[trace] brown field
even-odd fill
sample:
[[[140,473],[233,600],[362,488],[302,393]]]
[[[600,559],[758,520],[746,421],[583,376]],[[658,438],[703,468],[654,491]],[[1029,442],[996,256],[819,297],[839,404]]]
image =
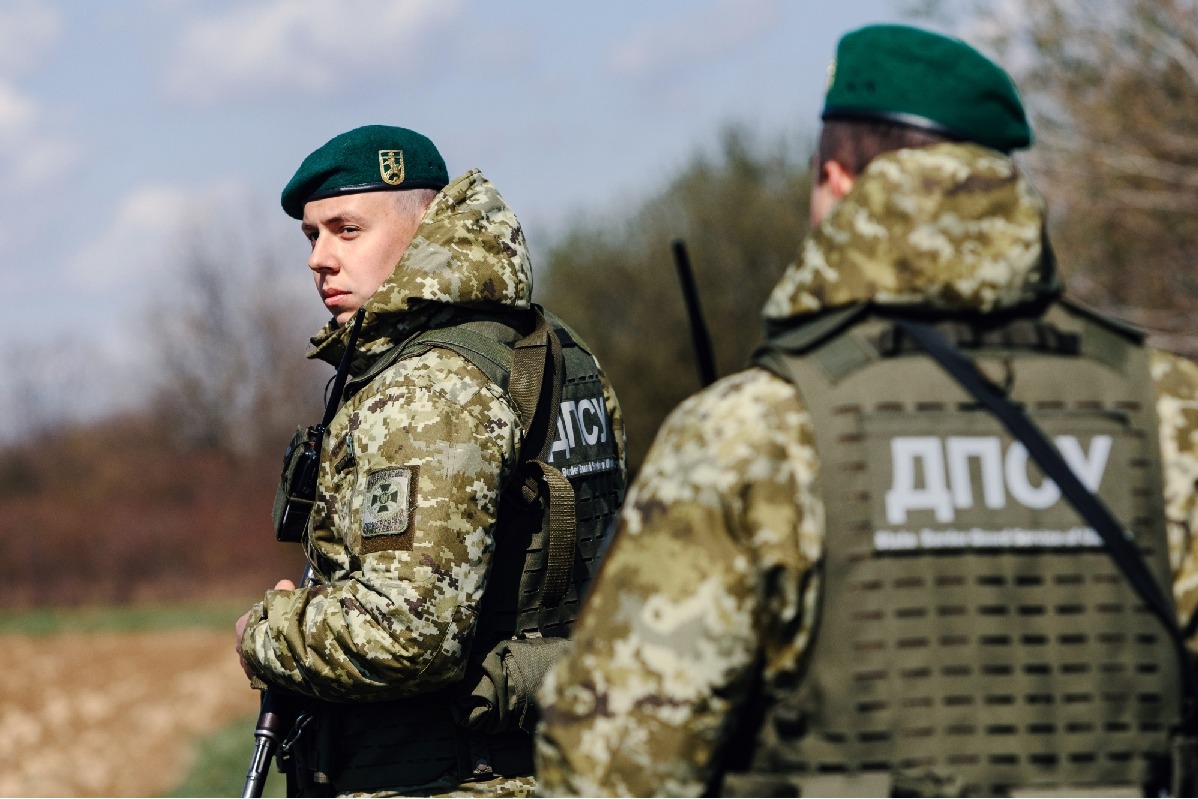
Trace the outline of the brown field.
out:
[[[193,742],[239,717],[254,714],[258,699],[236,662],[231,631],[194,629],[40,635],[11,634],[0,637],[0,796],[157,796],[170,790],[187,776]],[[247,756],[253,738],[247,728]]]

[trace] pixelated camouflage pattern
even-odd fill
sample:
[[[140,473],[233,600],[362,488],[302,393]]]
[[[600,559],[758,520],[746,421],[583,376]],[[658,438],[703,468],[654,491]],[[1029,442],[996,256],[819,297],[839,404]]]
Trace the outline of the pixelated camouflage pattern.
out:
[[[1175,574],[1173,593],[1178,605],[1178,613],[1183,624],[1198,611],[1198,364],[1169,353],[1152,351],[1150,365],[1158,396],[1157,407],[1164,472],[1165,509],[1171,564]]]
[[[766,672],[789,669],[805,646],[810,628],[800,609],[811,600],[800,589],[822,549],[823,505],[817,490],[818,465],[809,417],[790,384],[762,370],[754,369],[727,377],[681,404],[664,423],[626,500],[618,532],[575,629],[573,652],[551,672],[541,691],[543,719],[537,736],[537,777],[544,795],[608,796],[701,795],[734,713],[745,703],[760,649]]]
[[[707,788],[757,678],[781,686],[798,679],[797,668],[810,640],[825,529],[820,470],[809,415],[793,386],[754,367],[721,380],[681,404],[664,423],[628,496],[616,537],[575,630],[572,652],[552,670],[540,693],[544,716],[537,737],[538,790],[545,796],[701,795]],[[903,152],[866,171],[853,193],[873,200],[838,208],[803,245],[798,264],[785,275],[765,311],[772,319],[864,300],[985,311],[1033,299],[1043,278],[1036,272],[1042,231],[1031,223],[1032,193],[1005,172],[992,153],[954,144],[928,153]],[[922,164],[931,163],[933,177],[959,164],[958,185],[1005,186],[1007,201],[981,207],[1004,209],[1015,217],[1009,225],[994,216],[985,224],[965,225],[980,212],[959,207],[954,192],[936,193],[952,221],[939,229],[974,230],[983,242],[993,242],[989,230],[1011,231],[1015,256],[993,255],[973,261],[987,277],[973,279],[950,268],[938,282],[935,269],[902,258],[886,267],[867,256],[889,249],[878,220],[870,221],[865,207],[920,208],[924,220],[938,216],[927,198],[882,197],[886,191],[913,193]],[[1198,607],[1198,365],[1155,352],[1152,373],[1157,387],[1175,593],[1183,620]],[[976,251],[965,237],[952,244],[962,255]],[[939,264],[941,249],[921,246],[918,251]],[[975,160],[985,180],[973,181],[966,163]],[[882,217],[908,232],[910,217]],[[900,164],[914,174],[905,180],[890,167]]]
[[[1008,156],[974,144],[944,144],[931,147],[896,150],[873,159],[850,191],[804,242],[796,261],[786,271],[764,307],[766,319],[778,319],[866,300],[882,305],[983,312],[1020,305],[1057,288],[1051,257],[1046,259],[1042,244],[1044,209],[1042,201]]]
[[[522,227],[496,189],[475,169],[445,187],[433,202],[394,274],[366,304],[369,311],[375,305],[391,310],[406,310],[416,299],[471,306],[491,304],[520,308],[529,308],[533,281],[531,264]],[[495,268],[460,270],[455,266],[463,262],[479,265],[488,264]]]

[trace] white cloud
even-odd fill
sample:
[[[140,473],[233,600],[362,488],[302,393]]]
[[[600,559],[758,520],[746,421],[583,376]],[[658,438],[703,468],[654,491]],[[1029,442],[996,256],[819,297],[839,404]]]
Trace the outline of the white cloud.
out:
[[[277,89],[298,89],[323,93],[363,70],[395,70],[398,63],[416,67],[435,58],[441,27],[458,15],[460,0],[339,0],[334,4],[323,0],[274,0],[245,6],[193,23],[178,46],[178,59],[166,75],[166,90],[185,98],[211,103],[231,94],[258,94]],[[397,84],[405,75],[395,74]]]
[[[120,293],[123,299],[142,291],[177,260],[176,256],[186,237],[194,231],[196,222],[210,217],[212,208],[219,206],[241,208],[250,207],[247,189],[229,180],[192,192],[170,186],[143,186],[135,189],[124,198],[99,237],[83,246],[68,263],[66,277],[82,288],[98,290],[106,294]]]
[[[690,11],[675,18],[633,32],[613,49],[608,60],[609,66],[618,74],[632,78],[643,78],[661,70],[717,58],[724,53],[741,49],[775,28],[785,12],[783,0],[718,0],[703,11]]]

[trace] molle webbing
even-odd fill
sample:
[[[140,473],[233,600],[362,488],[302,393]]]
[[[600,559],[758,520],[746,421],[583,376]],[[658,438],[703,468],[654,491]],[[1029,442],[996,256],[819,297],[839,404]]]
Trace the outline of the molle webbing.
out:
[[[818,791],[819,780],[886,777],[895,786],[916,775],[972,793],[1005,793],[1020,787],[1129,785],[1141,788],[1159,783],[1179,705],[1178,665],[1165,635],[1093,534],[1020,457],[1019,445],[932,361],[906,346],[884,319],[858,317],[804,348],[765,347],[757,362],[795,382],[811,415],[821,467],[827,529],[818,621],[806,669],[796,687],[769,686],[765,719],[750,771],[731,780],[772,778]],[[980,366],[1053,437],[1096,473],[1099,494],[1128,527],[1160,585],[1171,583],[1162,511],[1161,469],[1152,385],[1143,348],[1101,321],[1057,305],[1042,317],[982,328],[945,325],[960,345],[971,346]]]

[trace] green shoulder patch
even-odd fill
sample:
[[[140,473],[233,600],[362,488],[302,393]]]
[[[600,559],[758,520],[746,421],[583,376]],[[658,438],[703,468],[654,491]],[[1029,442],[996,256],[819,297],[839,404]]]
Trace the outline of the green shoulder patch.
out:
[[[371,540],[386,537],[401,536],[409,531],[413,507],[415,502],[418,468],[414,466],[388,468],[373,472],[368,476],[362,511],[362,533],[364,548],[371,550],[383,548],[397,548],[393,545],[386,547],[387,542]]]

